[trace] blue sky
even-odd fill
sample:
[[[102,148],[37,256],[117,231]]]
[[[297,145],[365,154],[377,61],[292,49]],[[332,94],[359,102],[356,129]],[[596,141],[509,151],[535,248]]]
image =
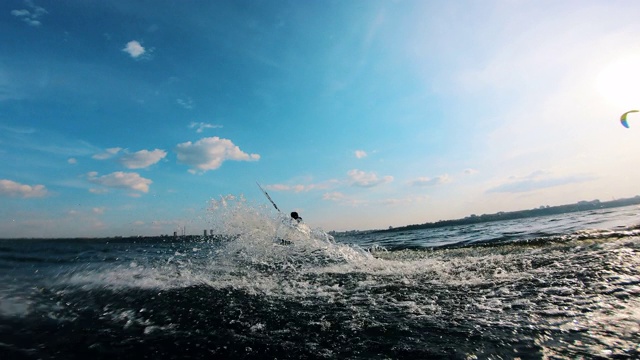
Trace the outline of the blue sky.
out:
[[[189,233],[198,234],[209,225],[208,201],[229,195],[244,196],[250,203],[267,203],[255,184],[260,181],[283,211],[299,211],[309,225],[327,230],[374,229],[595,199],[606,200],[640,194],[640,115],[631,113],[628,130],[619,124],[619,114],[640,106],[640,3],[636,1],[175,1],[78,1],[4,0],[0,4],[0,237],[89,237],[170,234],[186,226]]]

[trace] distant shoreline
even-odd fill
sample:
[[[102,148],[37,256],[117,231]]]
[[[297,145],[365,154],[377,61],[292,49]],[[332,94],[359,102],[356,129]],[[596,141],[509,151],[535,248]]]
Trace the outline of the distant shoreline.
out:
[[[342,236],[352,234],[375,233],[395,232],[413,230],[427,229],[483,223],[527,218],[561,214],[575,212],[621,207],[635,205],[640,205],[640,194],[634,197],[605,201],[596,200],[588,201],[582,201],[572,204],[553,206],[542,206],[538,208],[507,212],[501,211],[493,214],[471,215],[464,218],[423,223],[382,229],[339,231],[329,231],[328,233],[335,236]],[[227,238],[223,235],[211,235],[174,235],[122,236],[100,237],[44,238],[46,237],[0,238],[1,241],[10,240],[92,240],[101,239],[113,243],[126,242],[162,241],[167,242],[177,242],[203,240],[222,240]]]
[[[411,230],[436,228],[449,226],[466,225],[506,220],[545,216],[575,212],[628,206],[640,204],[640,194],[632,198],[629,198],[606,201],[595,200],[589,201],[582,201],[572,204],[553,206],[543,206],[533,209],[505,212],[499,212],[492,214],[477,215],[473,214],[465,218],[450,220],[439,220],[441,221],[409,225],[398,227],[391,227],[387,229],[365,231],[370,233],[393,232]]]

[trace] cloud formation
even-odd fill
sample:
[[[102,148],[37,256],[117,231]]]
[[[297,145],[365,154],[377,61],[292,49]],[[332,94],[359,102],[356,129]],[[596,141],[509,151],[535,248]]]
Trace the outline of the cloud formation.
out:
[[[201,133],[206,129],[220,128],[224,127],[222,125],[218,125],[210,124],[202,122],[191,122],[189,125],[190,130],[195,128],[197,133]]]
[[[325,190],[340,182],[337,180],[330,180],[321,183],[311,184],[300,184],[292,185],[280,184],[266,185],[265,187],[270,190],[279,191],[292,191],[297,193],[302,192],[306,192],[314,190]]]
[[[363,171],[356,169],[348,171],[348,175],[352,186],[363,187],[372,187],[383,184],[388,183],[393,181],[393,176],[386,176],[379,178],[376,173],[372,172],[367,173]]]
[[[513,177],[507,182],[487,190],[486,193],[516,193],[527,192],[547,188],[576,183],[586,182],[595,179],[591,176],[583,175],[577,175],[561,177],[551,177],[549,173],[542,171],[537,171],[527,176],[521,177]]]
[[[452,182],[452,180],[450,176],[446,174],[444,175],[438,176],[433,178],[425,177],[421,177],[410,182],[410,185],[413,186],[419,187],[426,186],[432,186],[444,184]]]
[[[363,150],[356,150],[355,153],[356,158],[360,159],[366,157],[367,155],[367,153]]]
[[[101,185],[108,188],[114,188],[127,189],[147,193],[149,189],[149,185],[153,182],[151,180],[141,177],[138,173],[116,172],[98,177],[97,172],[91,172],[87,174],[89,182]]]
[[[123,148],[117,147],[113,148],[109,148],[104,151],[104,152],[93,155],[92,158],[96,160],[105,160],[113,157],[119,153],[122,149]]]
[[[176,100],[179,105],[188,110],[189,110],[193,109],[194,105],[193,100],[190,98],[184,99],[180,99],[180,98]]]
[[[158,149],[152,150],[154,151],[142,150],[134,153],[128,154],[130,153],[125,154],[117,160],[128,169],[136,169],[145,168],[152,165],[157,163],[167,155],[166,151]]]
[[[162,159],[166,157],[167,153],[166,151],[159,149],[155,149],[151,151],[147,150],[141,150],[133,153],[129,153],[128,150],[118,147],[106,149],[104,152],[93,155],[92,158],[96,160],[107,160],[118,156],[118,154],[122,154],[116,160],[128,169],[136,169],[145,168],[157,163]]]
[[[133,41],[128,42],[124,49],[122,49],[123,51],[128,53],[132,58],[137,58],[141,56],[145,53],[145,48],[137,41],[133,40]]]
[[[341,201],[345,199],[346,197],[343,193],[335,191],[336,192],[331,192],[323,194],[323,200],[332,201]]]
[[[194,143],[188,142],[178,144],[176,148],[178,162],[191,166],[189,172],[194,173],[218,169],[224,161],[230,160],[239,161],[256,161],[260,159],[260,155],[256,154],[248,154],[244,152],[230,140],[217,137],[210,137],[201,139]]]
[[[5,179],[1,179],[0,182],[0,196],[12,197],[25,198],[38,198],[46,196],[48,192],[44,185],[32,185],[21,184],[17,182]]]
[[[381,205],[390,206],[394,206],[412,204],[421,202],[426,201],[429,199],[427,196],[409,196],[411,197],[397,198],[388,198],[381,201]]]
[[[30,26],[38,27],[41,26],[40,18],[49,12],[42,7],[35,5],[33,1],[27,0],[24,4],[29,8],[27,9],[12,10],[11,13],[14,16],[20,19],[26,23]]]

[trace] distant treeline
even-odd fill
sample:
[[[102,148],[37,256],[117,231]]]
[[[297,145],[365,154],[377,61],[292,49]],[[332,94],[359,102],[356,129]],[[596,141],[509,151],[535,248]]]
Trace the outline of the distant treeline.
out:
[[[553,215],[566,213],[618,207],[640,204],[640,194],[632,198],[621,199],[609,201],[601,201],[597,200],[589,201],[583,201],[573,204],[554,206],[542,206],[538,208],[526,210],[507,212],[500,212],[492,214],[472,215],[461,219],[447,220],[421,224],[417,224],[375,231],[378,232],[388,232],[409,230],[435,228],[449,226],[464,225],[488,222],[506,220]]]

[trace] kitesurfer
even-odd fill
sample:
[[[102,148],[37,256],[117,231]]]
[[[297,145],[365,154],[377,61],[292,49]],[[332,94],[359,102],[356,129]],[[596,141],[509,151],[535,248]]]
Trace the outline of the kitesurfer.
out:
[[[302,219],[297,212],[293,211],[290,215],[292,219],[298,222],[298,223],[302,222]]]

